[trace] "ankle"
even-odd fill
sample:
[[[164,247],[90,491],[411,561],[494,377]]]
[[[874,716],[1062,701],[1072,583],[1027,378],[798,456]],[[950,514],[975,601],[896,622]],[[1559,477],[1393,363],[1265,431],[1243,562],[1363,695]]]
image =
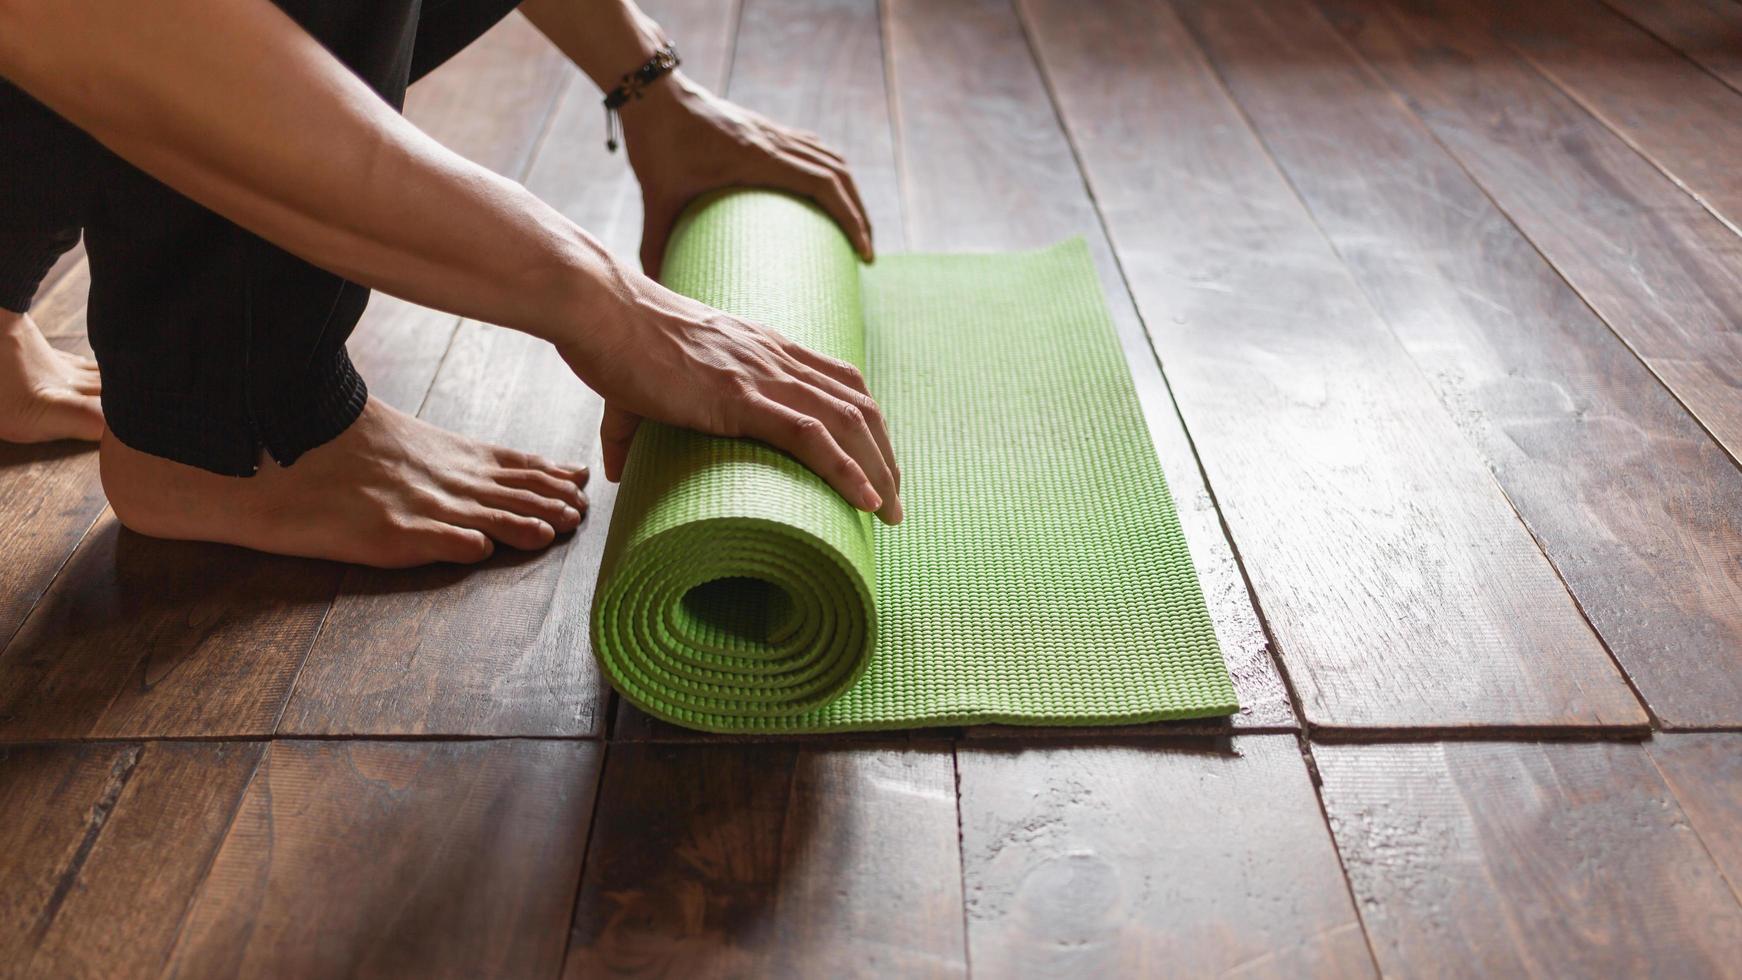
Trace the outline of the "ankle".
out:
[[[23,337],[30,332],[36,332],[36,327],[28,314],[15,312],[4,308],[0,308],[0,338],[11,340]]]

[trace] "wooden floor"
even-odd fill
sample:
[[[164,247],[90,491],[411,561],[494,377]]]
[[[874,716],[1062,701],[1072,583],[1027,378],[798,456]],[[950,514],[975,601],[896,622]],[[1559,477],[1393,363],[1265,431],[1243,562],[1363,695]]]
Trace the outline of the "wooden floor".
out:
[[[1734,0],[1215,0],[662,0],[650,4],[698,77],[751,106],[826,135],[852,159],[883,250],[1019,249],[1082,234],[1095,257],[1246,708],[1230,722],[1091,732],[980,729],[758,742],[697,736],[651,721],[608,695],[587,650],[585,619],[612,498],[602,482],[583,530],[545,555],[501,555],[484,569],[383,573],[144,539],[117,528],[83,447],[0,448],[0,974],[10,975],[925,976],[1267,975],[1742,976],[1742,97],[1742,4]],[[604,154],[597,94],[518,18],[414,90],[408,114],[450,146],[529,186],[618,249],[634,252],[639,200],[621,157]],[[591,457],[600,406],[546,347],[521,336],[377,296],[351,349],[378,396],[448,427],[561,457]],[[38,309],[56,344],[82,347],[85,269],[69,261]]]

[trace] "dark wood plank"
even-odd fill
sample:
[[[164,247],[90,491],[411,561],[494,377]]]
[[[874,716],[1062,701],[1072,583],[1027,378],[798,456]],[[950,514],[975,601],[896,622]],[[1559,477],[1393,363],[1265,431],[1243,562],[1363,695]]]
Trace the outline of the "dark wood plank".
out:
[[[1279,734],[1196,744],[1010,749],[963,748],[960,761],[970,958],[976,971],[988,976],[1373,976],[1374,966],[1294,738]]]
[[[1381,0],[1323,0],[1320,6],[1369,63],[1380,71],[1497,204],[1592,307],[1736,459],[1742,450],[1742,377],[1734,370],[1742,349],[1734,324],[1742,321],[1742,239],[1634,150],[1498,40],[1461,4],[1424,0],[1389,5]]]
[[[908,245],[919,250],[1007,250],[1043,246],[1080,234],[1089,244],[1152,438],[1170,488],[1242,708],[1229,725],[1184,727],[1291,728],[1295,723],[1292,708],[1195,455],[1118,266],[1015,18],[1002,2],[933,7],[904,3],[889,6],[889,57],[905,186]]]
[[[847,159],[869,216],[879,251],[901,251],[906,238],[878,12],[875,5],[856,0],[747,0],[743,10],[728,90],[730,98],[779,122],[814,132]]]
[[[3,976],[141,976],[155,973],[167,955],[183,916],[245,789],[263,747],[258,743],[155,743],[0,748],[0,855],[0,949],[7,950],[0,968]]]
[[[1384,84],[1359,61],[1307,0],[1216,3],[1182,0],[1179,7],[1253,125],[1357,280],[1471,441],[1659,720],[1666,726],[1742,725],[1742,567],[1732,559],[1742,552],[1742,473],[1631,351],[1595,316]],[[1275,69],[1289,63],[1311,65],[1310,74]]]
[[[299,677],[280,733],[583,736],[602,734],[608,695],[587,642],[588,616],[615,488],[598,475],[589,488],[590,513],[572,538],[538,554],[503,552],[479,569],[434,568],[409,572],[351,571]],[[593,465],[602,403],[574,375],[548,343],[486,324],[463,323],[418,414],[437,425],[503,445]],[[601,144],[596,96],[584,81],[577,81],[559,105],[528,169],[526,186],[624,255],[636,252],[638,197],[622,154],[609,154]],[[673,37],[683,37],[686,68],[705,80],[724,71],[736,17],[732,6],[697,0],[670,0],[649,9]]]
[[[1647,745],[1653,762],[1673,793],[1690,826],[1727,880],[1732,891],[1742,898],[1742,734],[1719,733],[1658,736]]]
[[[0,732],[11,738],[259,735],[273,731],[295,676],[344,573],[338,565],[254,555],[222,547],[153,541],[123,531],[102,506],[93,453],[45,470],[1,477],[4,487],[34,476],[27,489],[3,496],[17,506],[6,514],[67,512],[70,516],[34,529],[21,573],[18,597],[41,591],[64,561],[66,566],[0,657]],[[492,168],[519,174],[569,73],[560,56],[526,22],[514,17],[414,89],[407,108],[414,120],[457,150]],[[377,396],[408,410],[420,405],[458,322],[453,316],[378,297],[361,323],[351,351]],[[76,269],[50,295],[61,337],[82,336],[82,287]],[[97,523],[69,560],[64,549],[79,541],[94,516]]]
[[[1644,726],[1646,715],[1476,453],[1310,219],[1171,10],[1133,0],[1083,10],[1065,2],[1024,3],[1041,59],[1134,292],[1308,720],[1317,728],[1359,730]],[[931,72],[926,88],[974,84]],[[924,67],[943,61],[940,54],[913,59]]]
[[[1471,743],[1315,746],[1314,752],[1323,780],[1323,799],[1381,968],[1388,974],[1468,976],[1730,976],[1742,951],[1742,909],[1640,744]]]
[[[876,750],[793,746],[613,744],[564,973],[572,978],[618,975],[691,977],[800,976],[862,977],[965,976],[953,773],[947,745]]]
[[[1735,163],[1742,158],[1742,94],[1598,0],[1538,0],[1527,5],[1480,0],[1470,5],[1538,69],[1734,229],[1742,234],[1742,175]]]
[[[601,749],[590,742],[500,740],[464,742],[273,742],[218,852],[166,968],[172,976],[552,976],[559,967],[593,801]]]
[[[1621,12],[1737,90],[1742,92],[1742,6],[1731,0],[1603,0],[1611,7]]]
[[[91,532],[0,659],[0,740],[35,740],[202,735],[253,736],[270,734],[283,706],[295,671],[329,603],[342,568],[334,564],[293,559],[268,559],[243,549],[148,539],[124,529],[107,515]]]

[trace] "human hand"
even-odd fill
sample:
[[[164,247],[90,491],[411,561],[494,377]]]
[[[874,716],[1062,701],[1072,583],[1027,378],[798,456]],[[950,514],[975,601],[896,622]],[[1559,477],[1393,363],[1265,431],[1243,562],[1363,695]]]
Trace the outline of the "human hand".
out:
[[[646,89],[644,96],[625,105],[620,113],[630,162],[642,187],[645,220],[640,258],[647,275],[657,278],[670,231],[682,209],[702,193],[728,186],[755,186],[781,190],[816,201],[841,227],[862,259],[869,261],[874,257],[870,226],[856,187],[843,159],[815,136],[780,125],[717,96],[676,72]]]
[[[770,330],[678,294],[619,265],[610,278],[609,300],[589,304],[585,334],[556,346],[573,370],[607,401],[600,437],[607,479],[619,480],[636,429],[642,417],[713,434],[756,438],[792,454],[860,509],[874,512],[888,524],[899,523],[903,515],[899,494],[900,477],[885,422],[857,367],[806,349]]]

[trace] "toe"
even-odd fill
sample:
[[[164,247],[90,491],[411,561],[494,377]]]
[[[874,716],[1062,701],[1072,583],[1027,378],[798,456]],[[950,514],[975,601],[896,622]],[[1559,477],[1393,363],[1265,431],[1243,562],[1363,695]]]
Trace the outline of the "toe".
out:
[[[476,499],[487,507],[508,512],[519,516],[535,518],[549,525],[558,533],[566,533],[578,527],[582,518],[583,510],[558,497],[548,496],[530,490],[498,485],[490,485],[478,489],[475,494]]]
[[[586,466],[580,465],[555,463],[539,455],[513,450],[498,448],[495,451],[496,462],[505,469],[539,471],[579,486],[586,484],[588,472]]]
[[[504,470],[494,476],[494,482],[500,486],[515,488],[560,501],[584,513],[586,506],[586,498],[580,486],[573,481],[556,476],[542,470],[522,470]]]
[[[475,505],[460,507],[450,519],[463,526],[478,529],[500,543],[523,550],[541,549],[552,543],[556,535],[555,529],[544,520],[479,503]]]
[[[478,529],[432,522],[416,534],[416,541],[420,556],[415,564],[442,562],[469,564],[481,561],[489,557],[494,551],[494,543],[488,535]]]

